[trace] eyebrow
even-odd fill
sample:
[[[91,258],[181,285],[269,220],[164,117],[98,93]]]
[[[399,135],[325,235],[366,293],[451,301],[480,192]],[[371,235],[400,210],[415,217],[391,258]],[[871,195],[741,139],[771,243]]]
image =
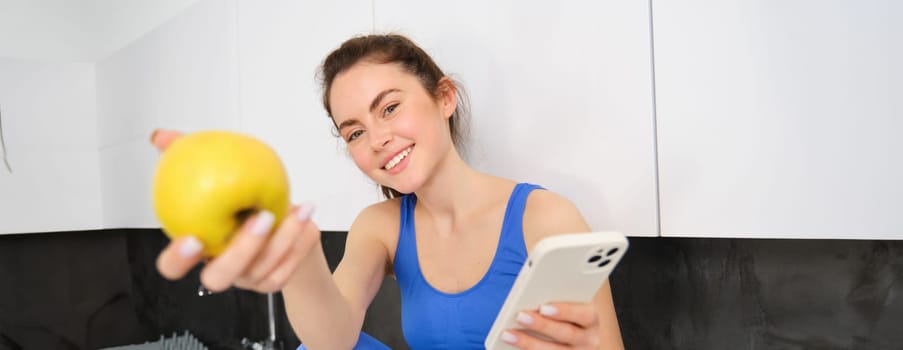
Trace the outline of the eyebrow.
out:
[[[360,122],[356,119],[349,119],[344,121],[336,128],[340,131],[344,128],[355,125],[356,124],[360,124]]]
[[[372,113],[379,105],[385,97],[386,96],[391,93],[396,92],[400,92],[401,90],[393,88],[392,89],[388,89],[381,92],[374,98],[370,105],[369,110]]]
[[[389,94],[395,92],[401,92],[401,89],[391,88],[393,89],[388,89],[381,92],[373,99],[368,110],[372,113],[380,104],[385,97]],[[341,130],[346,127],[361,123],[356,119],[349,119],[344,121],[339,125],[337,129]]]

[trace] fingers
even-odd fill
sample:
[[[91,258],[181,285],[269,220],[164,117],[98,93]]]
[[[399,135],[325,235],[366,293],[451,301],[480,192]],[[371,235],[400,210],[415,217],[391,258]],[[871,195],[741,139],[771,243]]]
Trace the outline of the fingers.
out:
[[[539,336],[534,333],[522,330],[510,330],[503,332],[501,336],[503,341],[520,349],[533,350],[561,350],[570,349],[567,346],[539,338]]]
[[[161,152],[167,148],[173,141],[182,136],[180,132],[176,131],[161,129],[157,129],[152,132],[151,138],[151,143]]]
[[[257,213],[243,224],[229,244],[225,251],[209,262],[201,272],[201,283],[212,292],[219,292],[227,289],[233,285],[261,292],[271,292],[281,289],[304,257],[308,255],[311,246],[318,242],[318,228],[309,220],[314,208],[309,203],[293,208],[276,231],[271,233],[275,218],[272,213],[265,211]],[[202,259],[202,244],[193,237],[185,237],[171,243],[158,257],[158,268],[165,277],[171,279],[181,278]]]
[[[192,236],[184,236],[173,241],[162,251],[157,260],[157,268],[164,277],[170,280],[175,280],[181,278],[197,264],[201,260],[202,256],[201,252],[203,248],[202,243],[196,238]]]
[[[522,312],[518,314],[517,319],[518,323],[526,329],[537,332],[546,336],[559,343],[577,345],[584,343],[581,339],[582,333],[582,329],[571,323],[554,320],[542,317],[539,313],[532,311],[527,312]]]
[[[269,276],[264,282],[270,284],[269,288],[281,289],[296,269],[303,259],[309,256],[311,248],[315,246],[319,249],[319,237],[320,231],[312,221],[308,221],[303,226],[302,236],[295,245],[295,252],[291,254],[281,263],[277,267]]]
[[[201,272],[201,283],[212,292],[222,291],[230,287],[235,280],[246,268],[255,257],[267,241],[267,237],[274,222],[274,215],[267,211],[261,211],[254,215],[252,219],[247,221],[235,235],[226,250],[210,262],[206,266]]]
[[[551,303],[540,306],[539,313],[548,318],[555,320],[573,323],[584,328],[586,328],[598,326],[599,322],[598,314],[594,306],[588,303]]]
[[[554,344],[565,344],[580,348],[585,348],[597,349],[600,343],[599,334],[599,323],[597,314],[592,304],[560,303],[542,305],[538,311],[522,311],[517,316],[517,321],[525,330],[509,330],[509,340],[515,340],[512,344],[525,349],[544,349]]]
[[[289,217],[285,218],[279,229],[275,232],[255,263],[243,274],[244,282],[251,285],[255,285],[261,282],[265,278],[272,275],[272,272],[281,266],[286,265],[286,259],[299,255],[296,251],[301,237],[303,233],[303,227],[309,220],[314,208],[311,204],[303,204],[291,209]]]

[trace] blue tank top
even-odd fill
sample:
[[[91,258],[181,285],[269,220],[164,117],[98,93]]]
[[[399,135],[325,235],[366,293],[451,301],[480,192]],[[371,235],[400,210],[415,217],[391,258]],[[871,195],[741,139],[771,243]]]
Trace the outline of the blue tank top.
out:
[[[530,184],[522,183],[516,185],[508,201],[496,252],[488,270],[479,282],[467,290],[457,293],[446,293],[433,288],[423,277],[417,255],[415,235],[414,212],[416,197],[412,194],[401,198],[401,217],[398,243],[394,263],[394,272],[400,289],[402,309],[402,330],[408,345],[413,349],[484,349],[484,341],[527,256],[523,235],[522,219],[527,198],[530,192],[541,187]]]

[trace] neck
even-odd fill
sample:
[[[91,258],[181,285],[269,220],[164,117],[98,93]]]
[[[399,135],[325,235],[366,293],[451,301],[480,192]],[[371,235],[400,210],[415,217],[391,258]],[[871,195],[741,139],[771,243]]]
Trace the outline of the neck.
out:
[[[453,149],[444,162],[440,164],[431,178],[416,193],[419,205],[423,206],[427,213],[438,225],[446,227],[442,232],[454,232],[455,222],[466,217],[471,212],[484,206],[483,201],[490,201],[492,196],[482,194],[490,194],[501,179],[477,171],[465,163]]]

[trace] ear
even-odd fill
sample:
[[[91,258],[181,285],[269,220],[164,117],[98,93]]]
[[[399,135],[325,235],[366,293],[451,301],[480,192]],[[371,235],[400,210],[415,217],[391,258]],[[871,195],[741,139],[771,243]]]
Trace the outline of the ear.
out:
[[[438,99],[439,106],[441,110],[443,118],[448,119],[454,112],[457,106],[457,89],[452,80],[447,77],[442,77],[438,83],[438,90],[439,94]]]

